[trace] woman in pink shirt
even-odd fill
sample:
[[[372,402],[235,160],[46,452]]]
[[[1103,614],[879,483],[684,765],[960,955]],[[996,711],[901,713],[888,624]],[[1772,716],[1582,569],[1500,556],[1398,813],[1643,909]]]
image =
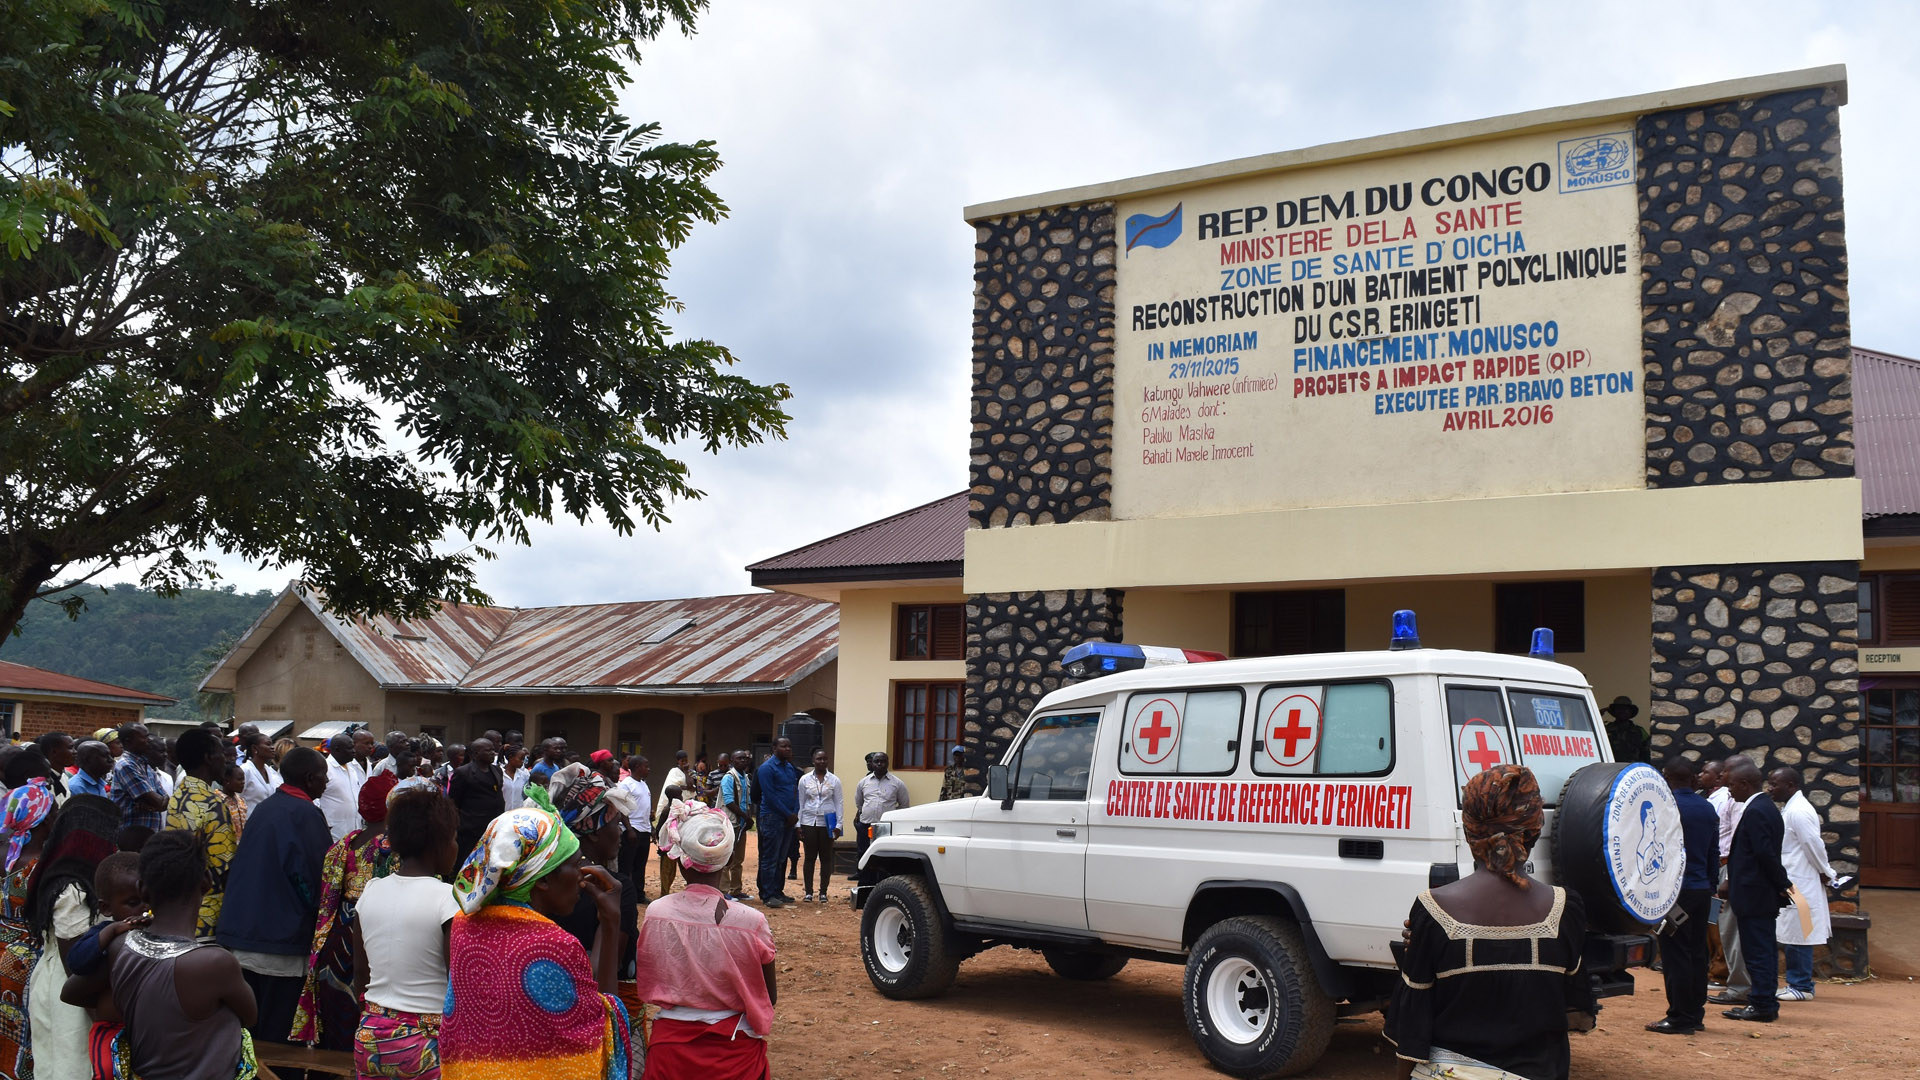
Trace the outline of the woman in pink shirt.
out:
[[[638,997],[663,1009],[652,1026],[643,1080],[766,1080],[771,1076],[765,1041],[772,1025],[776,994],[773,939],[763,913],[726,899],[718,887],[736,842],[727,813],[688,801],[675,805],[665,824],[663,850],[684,869],[687,888],[652,902],[642,923],[637,946]]]

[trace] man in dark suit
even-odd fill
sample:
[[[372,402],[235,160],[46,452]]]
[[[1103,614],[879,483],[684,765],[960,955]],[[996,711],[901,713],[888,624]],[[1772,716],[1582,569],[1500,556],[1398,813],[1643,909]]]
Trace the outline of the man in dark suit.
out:
[[[1693,761],[1675,755],[1664,764],[1663,775],[1673,792],[1680,812],[1686,862],[1674,918],[1684,915],[1684,921],[1670,926],[1658,937],[1668,1004],[1666,1017],[1646,1025],[1646,1030],[1661,1034],[1688,1034],[1702,1030],[1707,996],[1708,968],[1707,932],[1711,897],[1719,879],[1718,848],[1719,814],[1694,788],[1696,773]]]
[[[1777,950],[1775,926],[1779,910],[1790,904],[1790,882],[1781,860],[1784,825],[1780,811],[1764,793],[1762,773],[1751,759],[1740,755],[1731,760],[1724,777],[1734,800],[1745,805],[1731,843],[1724,890],[1735,914],[1742,948],[1752,985],[1746,1006],[1724,1010],[1723,1016],[1736,1020],[1771,1023],[1777,1016]]]

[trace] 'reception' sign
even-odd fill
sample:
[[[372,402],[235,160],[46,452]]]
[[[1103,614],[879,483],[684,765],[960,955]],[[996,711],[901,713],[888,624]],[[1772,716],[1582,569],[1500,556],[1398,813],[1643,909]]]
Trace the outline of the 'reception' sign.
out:
[[[1639,256],[1632,132],[1605,126],[1526,135],[1240,179],[1119,203],[1113,503],[1117,517],[1146,517],[1640,487],[1645,483]]]

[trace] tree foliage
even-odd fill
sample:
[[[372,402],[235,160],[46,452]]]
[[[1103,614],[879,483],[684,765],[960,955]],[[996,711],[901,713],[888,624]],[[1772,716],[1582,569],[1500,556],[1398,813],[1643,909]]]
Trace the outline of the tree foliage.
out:
[[[695,225],[726,213],[708,182],[720,162],[710,142],[676,143],[618,113],[615,100],[644,44],[672,26],[690,34],[705,0],[0,0],[0,632],[75,565],[144,565],[143,583],[164,593],[207,580],[213,568],[186,553],[217,547],[269,565],[299,565],[339,612],[422,615],[436,598],[483,601],[472,572],[487,543],[526,542],[528,522],[598,515],[623,532],[663,521],[668,499],[696,497],[678,447],[712,451],[784,433],[786,389],[730,374],[731,354],[713,341],[677,339],[664,319],[679,307],[665,286],[669,258]]]

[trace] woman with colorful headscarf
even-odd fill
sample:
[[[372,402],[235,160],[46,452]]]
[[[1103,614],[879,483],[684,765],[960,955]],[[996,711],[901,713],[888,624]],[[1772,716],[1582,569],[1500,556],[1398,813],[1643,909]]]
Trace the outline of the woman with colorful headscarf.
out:
[[[764,1080],[770,1075],[766,1042],[772,1023],[776,996],[775,947],[764,915],[748,906],[728,901],[719,888],[737,838],[726,811],[681,802],[664,825],[669,855],[682,866],[688,887],[651,903],[638,940],[639,999],[662,1008],[652,1024],[644,1080]]]
[[[53,816],[43,855],[38,861],[29,881],[26,903],[30,927],[43,952],[34,968],[27,995],[36,1073],[45,1078],[90,1076],[88,1050],[91,1021],[84,1008],[61,1002],[60,993],[69,974],[62,953],[97,922],[94,883],[100,863],[117,851],[114,838],[122,820],[118,808],[110,799],[74,793]]]
[[[620,894],[619,953],[623,969],[630,968],[639,925],[638,884],[618,871],[618,858],[625,822],[635,806],[629,792],[611,785],[604,776],[577,762],[554,772],[546,788],[556,813],[580,841],[582,852],[589,863],[603,868],[615,878]],[[593,898],[583,895],[570,915],[557,922],[580,942],[583,948],[592,949],[598,929],[597,909]],[[623,971],[622,978],[630,978],[630,972]]]
[[[369,882],[392,873],[398,864],[386,837],[387,795],[397,785],[394,773],[382,771],[371,776],[360,789],[357,809],[366,826],[348,833],[330,848],[323,863],[322,890],[306,981],[292,1024],[291,1041],[308,1043],[325,1049],[350,1050],[360,1018],[360,1003],[352,988],[355,969],[351,929],[357,903]]]
[[[41,951],[41,943],[33,932],[27,904],[29,882],[40,857],[54,807],[53,791],[44,780],[36,779],[9,791],[0,821],[0,838],[5,840],[4,882],[0,882],[0,1079],[25,1080],[34,1076],[27,998],[28,983]]]
[[[1523,766],[1502,765],[1477,773],[1463,788],[1462,829],[1476,866],[1472,875],[1420,894],[1409,915],[1408,944],[1401,962],[1402,984],[1394,989],[1384,1033],[1396,1047],[1402,1077],[1453,1077],[1462,1080],[1564,1080],[1570,1075],[1568,1030],[1590,1031],[1596,1009],[1589,980],[1579,971],[1587,923],[1579,895],[1535,881],[1526,873],[1526,861],[1543,828],[1543,803],[1536,778]]]
[[[444,1080],[628,1080],[634,1060],[626,1010],[616,995],[619,902],[616,882],[603,868],[588,866],[577,836],[553,809],[548,789],[534,784],[528,791],[528,805],[508,811],[490,823],[455,880],[454,892],[461,909],[451,930],[451,986],[440,1032],[439,1049]],[[573,911],[583,890],[595,902],[600,928],[591,953],[556,923]]]

